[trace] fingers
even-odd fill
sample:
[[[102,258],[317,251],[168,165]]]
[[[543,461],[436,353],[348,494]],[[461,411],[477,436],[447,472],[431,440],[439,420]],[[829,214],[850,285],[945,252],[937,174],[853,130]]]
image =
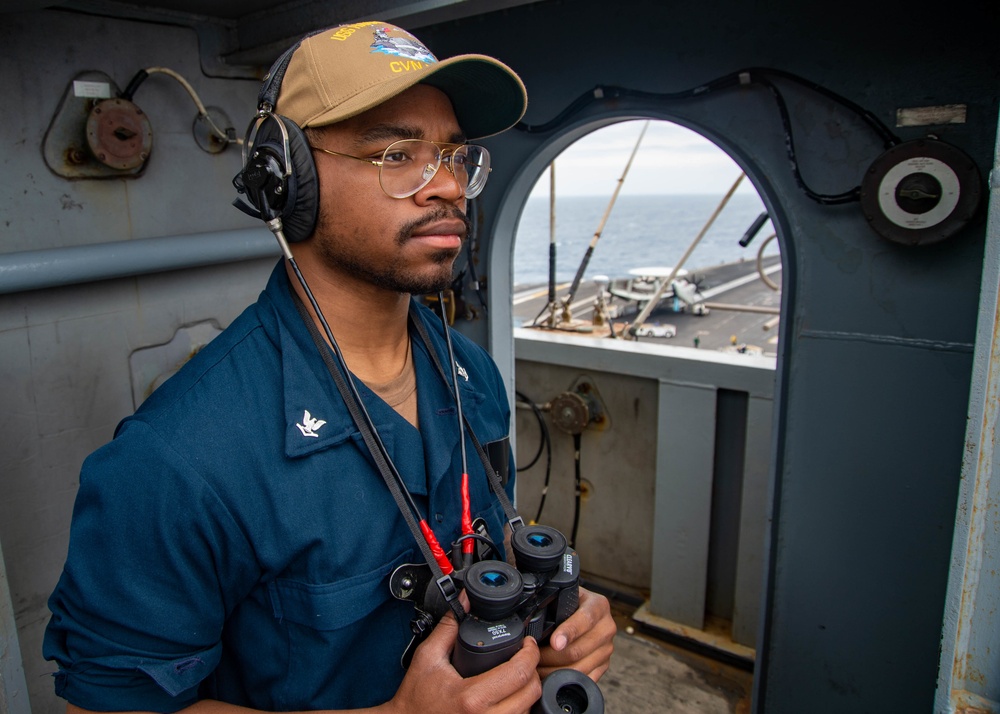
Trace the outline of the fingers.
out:
[[[423,714],[434,711],[447,711],[451,714],[524,714],[541,695],[541,685],[538,671],[539,647],[533,638],[526,638],[521,647],[510,660],[482,674],[463,679],[451,664],[450,657],[458,632],[458,624],[452,614],[448,613],[418,648],[401,686],[393,700],[393,711]]]
[[[445,614],[427,637],[424,646],[437,653],[449,654],[457,638],[458,630],[458,623],[453,613],[449,612]]]
[[[578,639],[568,646],[561,652],[557,652],[551,648],[543,648],[540,660],[539,674],[543,677],[560,668],[572,668],[589,675],[595,682],[607,670],[614,647],[613,640],[613,632],[609,638],[602,632],[596,631]]]
[[[459,624],[453,612],[448,611],[441,619],[428,636],[425,643],[433,641],[430,650],[438,654],[444,652],[445,656],[449,654],[457,638]],[[458,599],[466,613],[470,610],[470,603],[466,593],[463,589],[459,594]]]
[[[461,704],[460,711],[477,712],[489,711],[493,714],[520,714],[529,710],[533,703],[541,697],[541,683],[537,668],[539,660],[539,647],[533,638],[527,637],[520,650],[508,661],[484,673],[465,680],[469,686]]]
[[[538,667],[538,674],[543,679],[557,670],[570,668],[585,674],[596,683],[607,671],[610,664],[610,658],[614,648],[610,645],[601,647],[592,651],[583,658],[563,663],[549,664],[543,664]]]
[[[453,614],[448,612],[417,647],[414,653],[409,667],[409,671],[428,671],[459,676],[450,665],[450,655],[458,636],[458,623]]]
[[[593,593],[581,587],[579,591],[579,604],[576,612],[557,627],[550,638],[550,646],[557,651],[561,651],[569,644],[593,630],[597,626],[603,624],[606,629],[608,621],[613,628],[615,623],[611,617],[610,603],[604,596]]]
[[[586,674],[596,681],[607,669],[613,649],[613,638],[617,631],[607,598],[580,588],[580,605],[575,613],[552,632],[548,646],[541,650],[539,674],[545,676],[555,669],[570,667]]]

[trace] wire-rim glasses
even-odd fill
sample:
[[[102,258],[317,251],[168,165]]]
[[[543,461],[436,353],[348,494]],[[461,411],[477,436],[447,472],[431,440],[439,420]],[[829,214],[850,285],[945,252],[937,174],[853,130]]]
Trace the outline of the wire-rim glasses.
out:
[[[403,139],[390,144],[382,153],[379,159],[354,156],[315,146],[310,148],[328,154],[358,160],[378,167],[380,188],[390,197],[400,199],[414,195],[432,180],[443,163],[454,176],[468,200],[474,198],[483,190],[490,172],[490,153],[485,147],[474,144],[441,143],[418,139]]]

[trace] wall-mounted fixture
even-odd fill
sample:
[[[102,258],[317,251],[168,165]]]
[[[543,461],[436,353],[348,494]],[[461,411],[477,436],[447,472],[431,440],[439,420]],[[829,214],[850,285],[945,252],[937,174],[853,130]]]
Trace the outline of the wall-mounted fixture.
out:
[[[966,153],[932,136],[927,138],[909,141],[893,146],[874,161],[862,181],[860,199],[865,218],[876,231],[889,240],[908,245],[930,244],[944,240],[954,234],[974,218],[980,205],[982,192],[981,179],[976,163]]]
[[[568,391],[562,392],[551,400],[549,407],[554,425],[568,434],[581,434],[585,429],[604,430],[610,426],[610,418],[605,405],[594,383],[589,377],[581,376]]]
[[[79,74],[69,83],[46,133],[43,143],[43,153],[46,163],[53,172],[65,178],[76,179],[88,178],[95,179],[138,175],[143,169],[152,149],[152,126],[141,109],[129,101],[120,99],[118,87],[108,75],[97,71],[88,71]]]
[[[214,154],[222,152],[230,143],[240,143],[225,113],[216,107],[206,107],[188,82],[175,71],[161,67],[152,67],[138,71],[124,91],[120,91],[114,81],[102,71],[88,71],[78,74],[68,85],[44,137],[43,154],[47,165],[57,175],[71,179],[100,179],[140,176],[152,153],[153,131],[149,118],[132,100],[134,93],[150,74],[166,74],[182,85],[196,105],[198,111],[191,129],[196,143],[203,151]]]

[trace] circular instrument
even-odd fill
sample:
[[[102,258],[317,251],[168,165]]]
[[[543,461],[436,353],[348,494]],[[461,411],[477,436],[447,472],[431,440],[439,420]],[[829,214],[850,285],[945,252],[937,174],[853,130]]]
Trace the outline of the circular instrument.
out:
[[[974,161],[959,149],[933,138],[926,138],[902,143],[888,150],[874,161],[864,177],[861,187],[861,203],[866,219],[876,231],[889,240],[908,245],[930,244],[946,239],[964,227],[974,216],[980,204],[982,191],[979,171]]]
[[[111,98],[100,102],[91,111],[87,119],[86,134],[88,145],[95,158],[103,164],[113,169],[126,170],[139,168],[144,164],[150,153],[152,145],[152,128],[146,115],[135,104],[120,98]]]

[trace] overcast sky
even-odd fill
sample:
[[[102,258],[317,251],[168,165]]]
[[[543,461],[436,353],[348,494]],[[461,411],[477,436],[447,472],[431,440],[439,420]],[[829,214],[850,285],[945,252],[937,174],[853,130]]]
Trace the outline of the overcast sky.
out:
[[[724,152],[711,142],[693,131],[665,121],[651,121],[619,195],[660,194],[709,194],[721,196],[727,192],[741,172],[739,166]],[[579,140],[556,159],[556,193],[561,196],[580,195],[611,196],[640,134],[645,119],[620,123],[596,131]],[[545,171],[536,185],[532,195],[548,196],[550,175]],[[754,193],[753,185],[745,179],[738,189],[738,193]]]

